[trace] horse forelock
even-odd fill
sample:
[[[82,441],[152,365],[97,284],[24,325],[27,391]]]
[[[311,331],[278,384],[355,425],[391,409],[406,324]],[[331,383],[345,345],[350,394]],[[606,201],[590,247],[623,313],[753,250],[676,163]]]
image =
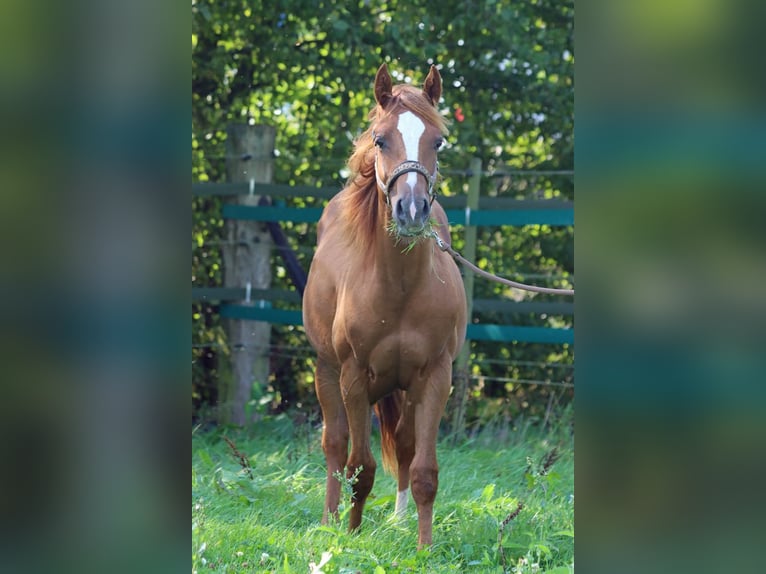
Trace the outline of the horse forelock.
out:
[[[363,249],[367,250],[371,244],[379,226],[384,227],[388,216],[376,182],[374,162],[375,154],[372,134],[375,130],[376,124],[385,117],[410,111],[418,116],[426,123],[437,127],[442,134],[446,136],[448,132],[446,119],[428,99],[419,88],[409,85],[396,85],[392,91],[393,96],[384,110],[380,105],[376,105],[369,113],[370,126],[354,141],[354,149],[347,163],[350,173],[346,186],[343,205],[343,220],[348,227],[349,237]]]

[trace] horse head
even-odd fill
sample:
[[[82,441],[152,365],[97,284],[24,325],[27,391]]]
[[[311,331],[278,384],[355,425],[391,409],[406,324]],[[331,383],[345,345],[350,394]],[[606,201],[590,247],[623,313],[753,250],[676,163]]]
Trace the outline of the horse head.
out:
[[[441,96],[442,84],[440,75],[436,67],[432,66],[421,90],[407,85],[394,86],[385,63],[378,70],[374,84],[374,92],[378,107],[370,133],[375,150],[375,172],[379,191],[384,196],[399,235],[406,236],[417,235],[424,230],[429,220],[438,170],[437,152],[443,145],[446,132],[444,121],[436,108]]]

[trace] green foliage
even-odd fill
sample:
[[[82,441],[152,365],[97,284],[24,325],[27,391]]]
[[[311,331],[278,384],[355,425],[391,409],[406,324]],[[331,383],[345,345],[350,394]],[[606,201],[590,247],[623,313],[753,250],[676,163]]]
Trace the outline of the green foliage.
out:
[[[441,2],[435,11],[431,2],[317,2],[290,0],[262,6],[248,2],[212,2],[198,0],[192,4],[193,148],[197,181],[203,174],[212,181],[221,176],[222,164],[203,160],[222,157],[225,124],[238,121],[277,125],[280,155],[275,179],[289,183],[338,184],[352,138],[361,131],[372,103],[371,83],[379,63],[389,60],[395,81],[422,82],[429,63],[440,64],[445,87],[443,106],[452,118],[459,107],[464,121],[453,121],[450,142],[443,165],[464,167],[467,158],[478,154],[489,168],[510,165],[518,169],[565,169],[573,167],[573,3],[548,0],[511,5],[498,1],[467,4],[456,0]]]
[[[323,572],[327,574],[346,572],[511,572],[571,571],[573,567],[573,440],[568,424],[572,411],[566,411],[562,425],[544,433],[511,424],[502,434],[484,432],[457,446],[439,443],[440,483],[434,514],[434,546],[429,550],[417,552],[417,516],[413,500],[403,521],[393,519],[396,483],[380,471],[365,509],[362,526],[358,533],[347,533],[347,517],[324,526],[320,524],[324,499],[325,471],[320,428],[281,415],[266,419],[246,431],[225,432],[238,451],[247,455],[253,479],[223,439],[221,431],[195,432],[192,439],[192,547],[193,569],[199,572]],[[546,468],[545,463],[554,447],[559,456]],[[503,526],[520,502],[524,508]],[[373,453],[380,453],[377,435],[372,444]],[[340,510],[349,508],[350,500],[344,499]],[[349,495],[348,479],[341,477]]]
[[[386,60],[395,81],[422,83],[430,63],[439,64],[444,84],[442,108],[450,122],[450,137],[439,157],[444,176],[439,192],[446,195],[465,194],[468,179],[456,172],[465,169],[471,157],[479,156],[489,174],[481,180],[482,195],[530,199],[574,199],[573,177],[549,172],[573,169],[574,1],[541,0],[520,3],[443,1],[437,6],[424,0],[368,2],[282,0],[275,3],[197,0],[192,3],[192,180],[225,181],[225,127],[232,122],[266,123],[277,127],[275,183],[341,188],[346,177],[345,164],[355,137],[364,129],[373,103],[372,84],[377,67]],[[497,416],[514,418],[526,412],[544,421],[556,406],[566,404],[573,394],[569,388],[528,385],[525,381],[572,383],[573,350],[567,345],[471,343],[472,389],[467,415],[470,423],[482,426]],[[566,287],[574,272],[572,228],[541,226],[480,228],[476,262],[489,271],[524,274],[530,281]],[[312,354],[300,328],[273,326],[271,387],[275,408],[317,407],[313,393]],[[197,413],[216,401],[218,385],[226,376],[227,343],[214,305],[193,304],[193,402]],[[193,198],[192,285],[217,287],[222,282],[220,247],[224,232],[219,199]],[[489,312],[475,315],[481,322],[533,326],[572,326],[573,317]],[[282,225],[304,269],[308,269],[315,242],[315,225],[286,223]],[[493,283],[476,281],[476,298],[504,298],[521,296]],[[272,263],[275,287],[290,288],[284,267],[276,254]],[[289,207],[321,206],[318,200],[298,198],[285,201]],[[453,229],[453,246],[463,248],[461,227]],[[526,176],[508,170],[547,170],[545,174]],[[534,301],[557,300],[554,296],[534,295]]]

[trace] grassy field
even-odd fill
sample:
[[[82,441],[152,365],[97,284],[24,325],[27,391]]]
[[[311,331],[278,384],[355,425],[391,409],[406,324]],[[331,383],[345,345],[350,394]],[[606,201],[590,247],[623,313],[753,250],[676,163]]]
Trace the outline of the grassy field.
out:
[[[395,480],[379,468],[359,533],[346,532],[347,502],[342,503],[340,523],[320,526],[324,494],[324,460],[320,445],[321,429],[316,425],[296,423],[287,416],[267,419],[245,430],[192,430],[192,559],[194,572],[348,573],[471,572],[565,573],[574,571],[574,457],[571,413],[566,413],[554,429],[543,432],[527,422],[493,426],[454,447],[446,439],[439,443],[440,485],[434,513],[434,544],[430,550],[416,552],[417,522],[414,501],[410,501],[407,518],[398,524],[392,520],[396,489]],[[373,451],[379,460],[378,435],[373,431]]]

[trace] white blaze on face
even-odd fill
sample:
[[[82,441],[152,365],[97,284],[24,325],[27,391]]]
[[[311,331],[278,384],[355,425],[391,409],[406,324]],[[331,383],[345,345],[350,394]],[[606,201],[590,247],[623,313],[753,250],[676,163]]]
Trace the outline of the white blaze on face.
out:
[[[425,126],[421,119],[411,112],[407,111],[399,116],[397,127],[402,137],[405,149],[406,156],[406,160],[411,161],[419,161],[419,152],[420,140],[425,130]],[[418,173],[410,172],[406,174],[406,181],[410,188],[413,193],[417,181]],[[411,216],[414,220],[417,211],[414,200],[410,205]]]

